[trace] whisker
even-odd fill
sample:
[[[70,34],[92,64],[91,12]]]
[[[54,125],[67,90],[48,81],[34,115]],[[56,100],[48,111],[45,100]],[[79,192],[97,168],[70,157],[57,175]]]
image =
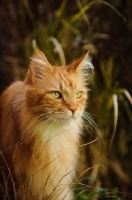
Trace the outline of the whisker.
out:
[[[23,135],[23,137],[21,137],[21,140],[24,140],[22,139],[28,135],[25,136],[24,137],[24,132],[25,132],[30,129],[31,129],[30,131],[30,135],[35,135],[35,132],[39,129],[40,131],[39,126],[42,127],[42,125],[36,123],[44,121],[43,122],[43,128],[40,129],[44,129],[44,126],[45,128],[47,124],[48,126],[48,123],[56,121],[54,122],[59,123],[56,119],[56,116],[60,121],[63,116],[63,118],[67,116],[64,114],[62,116],[62,112],[46,112],[48,113],[44,113],[36,117],[30,122],[29,126],[28,126],[23,130],[21,135]],[[52,115],[52,116],[50,115],[51,113]],[[49,116],[49,118],[46,117]],[[29,132],[28,134],[29,137]],[[60,114],[60,118],[59,116]],[[35,130],[34,128],[35,126]]]
[[[101,133],[101,132],[99,128],[95,122],[91,114],[85,111],[84,112],[82,118],[84,118],[84,127],[88,128],[86,129],[89,130],[89,127],[95,134],[96,132],[98,136],[99,136],[105,146],[105,142],[102,134]],[[88,123],[89,124],[86,123],[87,121]]]
[[[28,130],[29,129],[28,135],[23,133],[25,132],[26,134],[26,128],[21,134],[21,142],[27,141],[26,140],[28,136],[28,140],[30,137],[30,139],[34,137],[35,135],[36,133],[37,135],[38,130],[42,129],[42,126],[39,124],[32,123],[30,126],[30,130],[28,126],[27,129]],[[49,123],[49,119],[44,122],[46,123],[43,123],[44,127],[43,128]]]

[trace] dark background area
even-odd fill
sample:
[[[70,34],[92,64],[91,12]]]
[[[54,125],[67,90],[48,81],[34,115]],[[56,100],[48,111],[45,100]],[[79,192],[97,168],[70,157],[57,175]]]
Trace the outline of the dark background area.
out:
[[[64,1],[42,0],[1,0],[0,3],[0,93],[12,82],[19,79],[23,80],[29,65],[30,61],[29,57],[33,55],[33,48],[32,41],[35,39],[39,47],[46,55],[52,63],[61,64],[59,57],[59,52],[56,51],[57,47],[52,43],[50,37],[57,39],[64,52],[68,64],[69,63],[81,56],[89,49],[91,58],[95,68],[95,73],[91,80],[91,90],[88,110],[93,116],[104,138],[104,142],[100,139],[93,143],[84,147],[82,151],[80,171],[93,166],[101,166],[99,167],[94,167],[83,175],[85,186],[91,185],[95,192],[95,188],[107,188],[106,197],[114,195],[123,199],[132,199],[132,106],[131,108],[132,101],[131,97],[132,91],[132,0],[105,0],[107,1],[93,0],[89,1],[83,0]],[[97,134],[93,132],[90,134],[84,129],[84,144],[96,138]],[[118,112],[117,124],[115,123],[116,119],[116,112]],[[102,192],[98,193],[98,198],[102,197]],[[81,196],[77,199],[86,199],[85,196]],[[89,189],[84,194],[89,193]]]

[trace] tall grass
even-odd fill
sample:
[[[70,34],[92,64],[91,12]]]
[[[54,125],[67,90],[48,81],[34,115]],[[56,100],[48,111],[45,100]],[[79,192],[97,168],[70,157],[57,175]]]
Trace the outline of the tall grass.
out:
[[[14,75],[14,79],[23,78],[27,69],[29,62],[27,58],[31,56],[33,52],[32,41],[35,39],[39,47],[46,55],[53,64],[63,65],[82,55],[89,49],[90,55],[95,66],[95,73],[91,78],[91,89],[89,101],[89,107],[87,108],[92,115],[98,126],[103,137],[103,141],[99,139],[93,143],[84,146],[81,151],[80,163],[84,163],[80,167],[80,171],[77,173],[85,172],[76,183],[74,187],[76,200],[91,199],[131,199],[132,181],[132,160],[130,159],[132,155],[132,111],[131,107],[132,103],[131,92],[131,76],[129,73],[130,65],[126,58],[130,61],[129,51],[130,47],[122,35],[115,33],[126,27],[125,8],[123,11],[124,13],[119,12],[118,7],[115,2],[111,0],[107,1],[97,0],[90,1],[78,0],[71,2],[64,0],[55,4],[53,1],[48,1],[32,2],[25,0],[15,4],[11,1],[7,8],[10,13],[11,21],[6,15],[6,10],[1,8],[1,12],[0,16],[4,19],[8,29],[10,29],[11,37],[15,40],[16,44],[12,41],[8,41],[6,45],[9,49],[13,49],[13,53],[6,51],[6,55],[2,56],[1,63],[1,73],[5,74],[5,66],[9,71],[9,64],[11,67],[9,73]],[[98,134],[89,129],[89,131],[84,129],[84,143],[90,143]],[[129,11],[130,4],[128,1],[124,7]],[[125,74],[129,75],[127,80]],[[20,19],[21,27],[19,23]],[[2,84],[7,84],[3,82]]]

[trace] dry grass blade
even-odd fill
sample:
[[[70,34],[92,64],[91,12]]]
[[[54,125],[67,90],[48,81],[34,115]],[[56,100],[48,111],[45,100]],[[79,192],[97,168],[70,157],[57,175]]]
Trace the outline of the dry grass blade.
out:
[[[52,37],[50,37],[50,41],[55,45],[55,49],[59,55],[61,63],[61,65],[66,65],[66,61],[65,57],[64,52],[60,44],[56,38]]]
[[[118,101],[117,96],[115,93],[112,97],[113,99],[114,113],[113,129],[112,135],[110,140],[109,144],[110,150],[112,146],[112,145],[115,135],[117,126],[118,116]]]
[[[132,106],[132,98],[129,92],[125,89],[120,89],[119,92],[124,94]]]
[[[7,169],[9,173],[10,178],[12,183],[14,195],[14,199],[16,199],[16,192],[15,183],[13,179],[11,171],[5,158],[2,152],[0,150],[0,155],[1,155],[6,165]],[[4,188],[7,194],[8,191],[6,179],[5,181],[4,179],[5,183],[5,188]],[[7,178],[8,180],[8,177]]]

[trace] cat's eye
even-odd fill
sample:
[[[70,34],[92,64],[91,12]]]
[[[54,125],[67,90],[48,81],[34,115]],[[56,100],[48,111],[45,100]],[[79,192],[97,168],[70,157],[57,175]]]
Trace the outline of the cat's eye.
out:
[[[79,90],[76,94],[76,98],[80,98],[82,96],[82,92],[80,91]]]
[[[61,93],[57,91],[52,91],[54,92],[51,92],[52,97],[56,99],[62,98],[62,94]]]

